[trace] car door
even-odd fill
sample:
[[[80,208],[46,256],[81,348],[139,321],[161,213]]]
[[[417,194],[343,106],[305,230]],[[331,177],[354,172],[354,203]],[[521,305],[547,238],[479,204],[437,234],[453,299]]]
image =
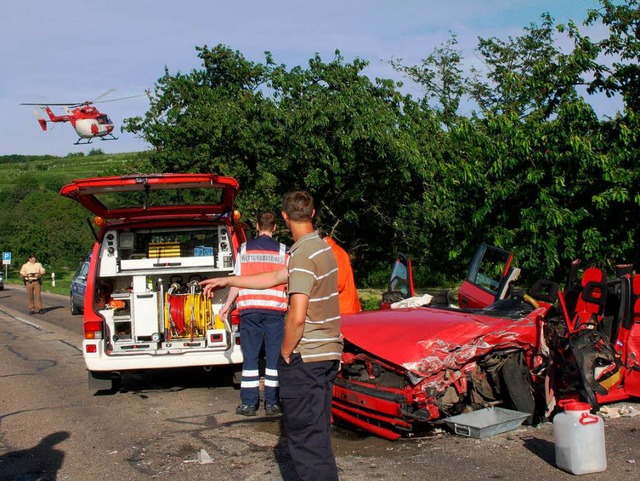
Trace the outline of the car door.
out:
[[[83,306],[87,275],[89,267],[89,262],[85,261],[77,270],[72,280],[71,285],[71,292],[73,297],[73,301],[76,306]]]
[[[412,273],[411,262],[409,258],[404,254],[399,252],[393,267],[387,291],[383,294],[382,299],[381,308],[389,308],[392,303],[415,296],[415,292]]]
[[[512,286],[519,276],[521,270],[511,266],[513,256],[512,252],[484,244],[481,244],[472,260],[468,274],[461,287],[458,294],[458,300],[460,308],[483,308],[494,303],[495,301],[509,297]]]
[[[630,326],[627,332],[622,331],[616,343],[615,347],[622,350],[622,359],[626,369],[624,381],[624,390],[629,396],[640,397],[640,274],[636,274],[633,278],[632,284],[633,294],[631,300],[632,313]]]

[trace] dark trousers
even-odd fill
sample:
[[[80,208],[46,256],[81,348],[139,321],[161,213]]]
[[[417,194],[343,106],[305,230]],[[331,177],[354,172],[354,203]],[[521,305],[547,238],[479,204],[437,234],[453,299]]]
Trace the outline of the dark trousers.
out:
[[[331,406],[333,383],[339,368],[339,361],[303,362],[299,354],[292,354],[289,365],[280,357],[278,363],[278,369],[280,380],[280,394],[283,411],[284,424],[290,453],[300,481],[338,481],[337,467],[331,445],[330,433],[331,421]]]
[[[258,407],[259,401],[259,384],[260,380],[259,367],[259,357],[263,341],[265,346],[266,360],[266,365],[264,387],[265,404],[272,405],[278,404],[278,389],[279,383],[277,365],[284,333],[284,312],[253,309],[241,310],[240,332],[243,357],[243,363],[240,395],[242,404]]]

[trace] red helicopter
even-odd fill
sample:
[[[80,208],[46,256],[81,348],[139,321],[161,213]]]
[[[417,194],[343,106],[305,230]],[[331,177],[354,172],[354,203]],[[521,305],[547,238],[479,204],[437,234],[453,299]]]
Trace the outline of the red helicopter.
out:
[[[101,112],[93,105],[97,100],[106,96],[114,90],[114,88],[93,100],[79,103],[23,103],[20,105],[32,105],[40,108],[34,110],[34,114],[43,131],[47,131],[47,122],[70,122],[80,138],[73,144],[77,145],[90,144],[94,138],[98,137],[102,140],[117,140],[118,138],[113,135],[114,124],[107,114]],[[55,115],[50,106],[62,106],[67,113],[63,115]],[[127,99],[142,96],[141,95],[101,101],[108,102]],[[40,116],[39,109],[43,110],[47,113],[49,120],[44,119]]]

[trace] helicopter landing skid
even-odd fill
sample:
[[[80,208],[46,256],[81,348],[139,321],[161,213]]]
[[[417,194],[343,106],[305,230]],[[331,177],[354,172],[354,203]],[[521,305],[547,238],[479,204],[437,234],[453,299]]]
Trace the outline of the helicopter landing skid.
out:
[[[80,138],[73,144],[76,145],[84,145],[91,144],[93,140],[96,137],[93,137],[89,138]],[[119,139],[112,134],[109,134],[98,138],[104,141],[113,140],[117,140]]]

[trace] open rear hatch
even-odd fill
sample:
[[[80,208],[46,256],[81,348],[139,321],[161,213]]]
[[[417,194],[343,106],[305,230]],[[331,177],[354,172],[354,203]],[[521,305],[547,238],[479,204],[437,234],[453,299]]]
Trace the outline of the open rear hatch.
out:
[[[117,219],[142,220],[146,218],[179,215],[179,216],[192,215],[196,216],[221,215],[232,212],[233,203],[239,188],[236,179],[210,174],[146,174],[92,178],[75,180],[61,188],[60,195],[75,200],[94,214],[104,219]]]

